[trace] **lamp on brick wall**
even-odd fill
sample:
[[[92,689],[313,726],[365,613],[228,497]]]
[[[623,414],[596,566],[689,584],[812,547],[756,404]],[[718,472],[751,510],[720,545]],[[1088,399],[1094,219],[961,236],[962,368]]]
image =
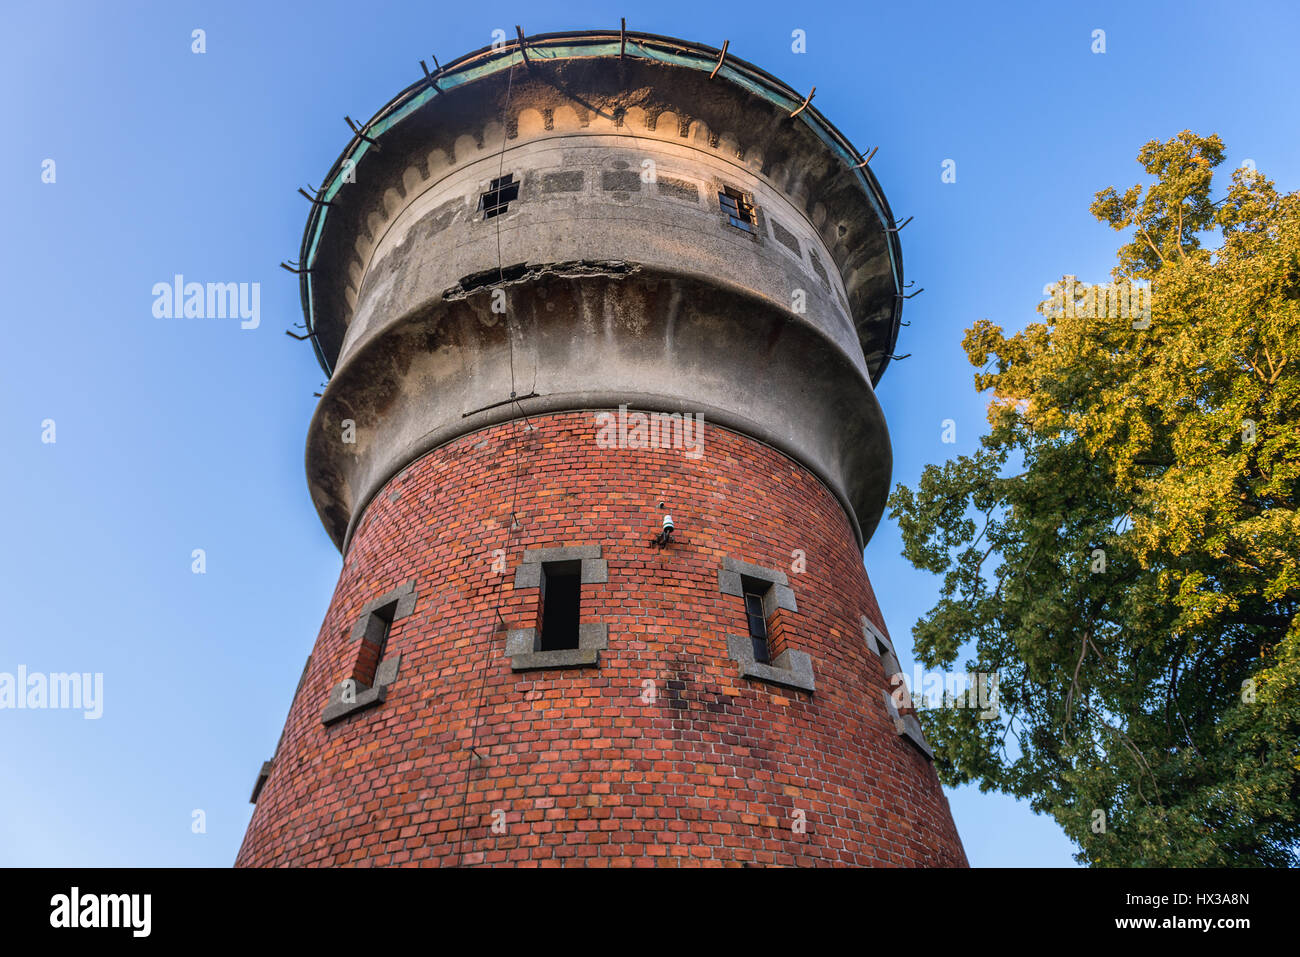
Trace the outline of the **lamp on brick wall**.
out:
[[[665,514],[662,523],[662,530],[652,541],[653,544],[660,548],[664,547],[671,542],[671,536],[675,528],[671,514]],[[664,503],[660,503],[660,508],[664,507]]]

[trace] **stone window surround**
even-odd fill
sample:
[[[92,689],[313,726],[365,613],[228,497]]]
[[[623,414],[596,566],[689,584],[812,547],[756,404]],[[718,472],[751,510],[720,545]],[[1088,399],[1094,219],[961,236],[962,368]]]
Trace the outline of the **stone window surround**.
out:
[[[726,634],[727,654],[739,664],[739,676],[810,693],[816,691],[811,657],[805,652],[788,647],[768,664],[754,661],[752,642],[748,636]],[[763,616],[768,620],[777,609],[798,613],[795,595],[784,572],[748,563],[728,556],[723,558],[723,566],[718,572],[719,591],[725,595],[744,598],[743,578],[766,582],[771,586],[763,593]]]
[[[869,650],[881,660],[887,680],[902,672],[901,666],[894,650],[891,642],[870,620],[866,615],[861,615],[861,621],[864,640]]]
[[[933,752],[925,738],[915,713],[901,714],[890,692],[882,689],[883,698],[897,734],[905,737],[915,745],[929,760],[933,761]]]
[[[257,777],[250,798],[250,803],[256,804],[264,785],[268,779],[273,767],[274,759],[263,762]]]
[[[329,699],[321,715],[322,724],[329,725],[350,715],[376,705],[386,700],[388,689],[396,679],[401,655],[387,654],[376,666],[374,684],[368,688],[345,678],[332,688]],[[416,604],[415,582],[409,581],[364,605],[348,640],[348,646],[361,642],[365,636],[386,625],[390,627],[411,614]],[[386,621],[380,614],[392,608],[392,617]],[[352,689],[351,700],[346,700],[350,688]]]
[[[753,192],[728,181],[714,177],[709,180],[711,192],[709,197],[711,206],[717,212],[720,224],[730,232],[743,234],[758,246],[766,245],[765,237],[767,233],[767,219],[762,207],[756,201]],[[722,209],[719,196],[728,188],[742,194],[746,203],[754,209],[755,221],[753,230],[742,230],[732,225],[726,212]]]
[[[540,650],[541,631],[539,627],[508,630],[506,642],[506,654],[514,671],[598,666],[598,652],[608,646],[608,625],[601,623],[580,623],[578,627],[579,647],[570,649]],[[546,564],[580,561],[580,586],[608,583],[608,564],[601,556],[601,545],[587,545],[530,549],[526,550],[516,571],[514,585],[515,590],[541,587]]]
[[[902,715],[891,692],[905,681],[897,656],[890,641],[870,620],[866,615],[861,615],[864,640],[869,650],[881,660],[890,689],[882,691],[886,707],[894,726],[896,733],[907,738],[929,759],[933,761],[933,752],[924,735],[914,709]]]
[[[289,716],[286,716],[286,722],[276,746],[271,759],[263,763],[256,778],[250,798],[250,803],[256,804],[262,790],[272,771],[286,732]],[[296,704],[313,657],[309,654],[304,665],[291,702],[291,714],[292,712],[292,704]]]

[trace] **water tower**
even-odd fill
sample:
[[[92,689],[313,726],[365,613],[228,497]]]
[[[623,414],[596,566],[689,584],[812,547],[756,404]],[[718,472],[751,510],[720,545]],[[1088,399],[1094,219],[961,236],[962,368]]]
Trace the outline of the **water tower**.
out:
[[[723,49],[660,36],[618,31],[523,36],[430,69],[355,132],[312,200],[298,266],[309,338],[329,379],[309,430],[306,465],[313,501],[344,566],[272,759],[263,764],[238,865],[601,863],[963,865],[967,863],[917,719],[888,694],[898,667],[861,555],[884,507],[892,469],[889,435],[873,390],[893,353],[905,289],[895,219],[864,157],[800,93]]]

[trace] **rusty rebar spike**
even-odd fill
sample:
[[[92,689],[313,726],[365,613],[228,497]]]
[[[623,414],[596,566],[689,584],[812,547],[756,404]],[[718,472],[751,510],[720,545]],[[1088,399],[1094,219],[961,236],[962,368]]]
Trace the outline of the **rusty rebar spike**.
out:
[[[724,63],[729,45],[729,39],[725,39],[718,62],[710,74],[710,79],[714,78],[714,77]]]
[[[815,94],[816,87],[814,86],[803,102],[795,111],[790,114],[791,118],[795,117],[805,109],[807,108]]]

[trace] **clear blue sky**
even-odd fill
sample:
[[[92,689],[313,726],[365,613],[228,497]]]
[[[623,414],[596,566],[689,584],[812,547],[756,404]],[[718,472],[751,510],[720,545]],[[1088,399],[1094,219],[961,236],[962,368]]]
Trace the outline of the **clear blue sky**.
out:
[[[0,551],[0,672],[103,672],[104,717],[91,721],[72,711],[0,711],[0,864],[229,866],[252,810],[247,798],[260,762],[270,757],[341,566],[309,503],[302,464],[305,433],[322,377],[309,346],[282,335],[300,316],[296,281],[275,264],[296,254],[308,207],[295,188],[319,181],[348,138],[343,114],[364,120],[419,74],[418,58],[447,60],[490,43],[493,28],[536,32],[628,26],[722,45],[802,90],[817,86],[816,105],[861,148],[881,147],[872,164],[897,215],[917,217],[901,234],[907,275],[927,291],[909,305],[899,351],[913,356],[889,368],[879,392],[893,434],[896,481],[914,482],[924,465],[974,448],[985,418],[959,343],[963,329],[982,316],[1014,329],[1032,318],[1044,284],[1068,272],[1090,281],[1106,279],[1118,238],[1086,212],[1095,190],[1137,182],[1139,146],[1185,129],[1224,136],[1228,169],[1249,158],[1287,192],[1300,185],[1295,99],[1297,8],[1281,3],[922,4],[729,2],[436,4],[419,3],[12,3],[0,15],[0,87],[8,146],[1,152],[6,313],[0,381],[0,499],[6,507]],[[972,864],[1072,866],[1071,846],[1055,824],[1010,799],[965,788],[949,795]],[[261,282],[261,328],[242,331],[234,321],[154,318],[151,287],[179,272],[200,281]],[[903,562],[897,530],[886,520],[866,551],[866,563],[895,638],[910,664],[910,626],[935,600],[936,582]],[[207,574],[191,574],[194,548],[206,549]],[[1090,53],[1093,29],[1106,30],[1106,54]],[[941,421],[957,422],[957,443],[941,443]],[[807,53],[791,52],[792,30],[806,30]],[[193,29],[206,30],[206,54],[191,53]],[[941,183],[943,160],[956,160],[957,183]],[[41,162],[56,160],[56,183],[41,183]],[[44,419],[56,421],[56,443],[41,443]],[[192,833],[193,810],[206,812],[206,833]]]

